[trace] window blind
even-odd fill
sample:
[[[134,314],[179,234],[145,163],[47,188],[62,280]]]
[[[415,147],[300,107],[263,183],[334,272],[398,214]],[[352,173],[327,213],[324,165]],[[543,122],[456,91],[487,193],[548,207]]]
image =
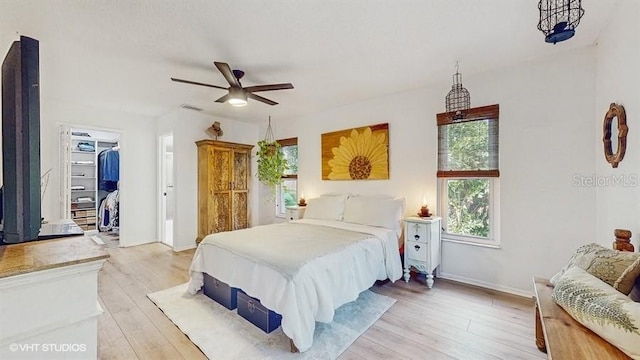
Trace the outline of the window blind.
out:
[[[438,136],[438,168],[437,177],[499,177],[499,121],[499,104],[488,106],[437,114]]]
[[[297,179],[297,147],[298,141],[297,137],[291,138],[277,140],[281,147],[281,151],[283,151],[289,163],[289,169],[285,170],[285,172],[282,177],[286,179]],[[291,158],[290,150],[282,149],[286,147],[296,147],[295,152],[295,158]]]

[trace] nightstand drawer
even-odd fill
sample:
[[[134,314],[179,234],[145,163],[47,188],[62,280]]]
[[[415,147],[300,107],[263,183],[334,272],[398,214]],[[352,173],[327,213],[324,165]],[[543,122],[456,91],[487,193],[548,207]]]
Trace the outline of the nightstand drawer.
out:
[[[406,254],[410,260],[414,260],[423,262],[427,262],[428,258],[427,253],[428,249],[428,245],[425,243],[413,241],[408,240],[406,246]]]
[[[407,223],[407,232],[408,236],[406,238],[407,240],[420,242],[423,243],[427,243],[430,237],[430,233],[428,230],[428,225],[423,223]]]
[[[287,207],[285,213],[286,219],[289,220],[298,220],[303,218],[304,212],[306,208],[307,207],[302,207],[294,206],[292,207]]]

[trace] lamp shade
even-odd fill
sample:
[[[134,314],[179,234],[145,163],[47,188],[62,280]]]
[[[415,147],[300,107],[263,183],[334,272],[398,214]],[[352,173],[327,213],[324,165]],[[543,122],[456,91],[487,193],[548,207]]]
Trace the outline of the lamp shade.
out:
[[[465,110],[470,108],[470,94],[468,90],[462,86],[462,76],[459,72],[459,67],[457,62],[456,64],[456,72],[453,76],[453,84],[450,91],[445,98],[445,107],[447,112]]]
[[[229,92],[230,97],[229,98],[228,103],[233,106],[237,107],[246,106],[247,104],[247,96],[243,90],[239,88],[233,87],[232,87]]]

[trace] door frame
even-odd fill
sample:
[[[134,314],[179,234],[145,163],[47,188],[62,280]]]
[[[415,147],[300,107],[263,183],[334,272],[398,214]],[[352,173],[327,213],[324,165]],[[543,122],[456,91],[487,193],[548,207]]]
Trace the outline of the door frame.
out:
[[[170,136],[173,144],[174,135],[173,131],[169,131],[158,136],[158,174],[157,179],[158,193],[158,212],[157,216],[158,232],[158,242],[162,243],[175,249],[175,219],[176,215],[175,200],[176,195],[175,192],[176,187],[175,180],[175,157],[174,160],[174,164],[172,168],[171,177],[173,178],[174,198],[173,212],[174,214],[174,223],[172,229],[172,243],[166,243],[166,217],[167,209],[166,198],[164,195],[166,167],[166,144],[165,140]]]
[[[71,129],[75,129],[104,132],[112,133],[118,135],[118,142],[120,155],[126,154],[126,145],[124,129],[99,127],[85,124],[59,122],[61,123],[55,123],[59,134],[63,128],[68,129],[71,133]],[[60,218],[66,218],[67,214],[62,214],[62,202],[67,200],[64,195],[66,190],[64,178],[70,175],[70,165],[67,170],[60,168],[59,180],[60,194],[59,198]],[[127,243],[126,231],[122,224],[123,218],[119,216],[119,247],[131,246]],[[119,164],[119,175],[120,181],[126,184],[126,172],[121,161]],[[119,204],[126,203],[127,199],[126,191],[119,190]],[[63,149],[61,147],[65,144],[59,143],[58,164],[60,165],[66,160],[61,157]],[[99,204],[96,203],[96,208],[99,209]]]

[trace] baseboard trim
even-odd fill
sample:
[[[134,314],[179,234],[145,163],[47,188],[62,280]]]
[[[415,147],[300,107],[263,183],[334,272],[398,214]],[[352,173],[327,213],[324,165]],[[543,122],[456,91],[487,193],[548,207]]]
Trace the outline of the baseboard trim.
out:
[[[478,280],[455,275],[442,272],[439,275],[440,278],[446,279],[475,286],[486,288],[510,294],[527,298],[533,298],[533,293],[519,289],[496,284],[494,284]]]
[[[175,252],[179,252],[193,249],[197,247],[197,244],[193,244],[191,245],[180,247],[173,247],[173,251]]]
[[[142,245],[144,245],[152,243],[157,242],[156,240],[151,240],[138,242],[132,243],[127,243],[123,244],[122,237],[121,237],[119,241],[119,246],[120,248],[124,248]]]

